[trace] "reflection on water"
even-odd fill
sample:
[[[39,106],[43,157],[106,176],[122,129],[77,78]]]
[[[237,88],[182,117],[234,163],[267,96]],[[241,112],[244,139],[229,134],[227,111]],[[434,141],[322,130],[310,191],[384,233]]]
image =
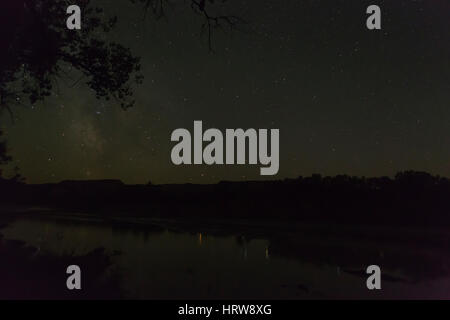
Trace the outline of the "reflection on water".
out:
[[[218,236],[204,232],[190,232],[170,231],[165,228],[124,228],[115,226],[85,223],[72,223],[48,220],[19,219],[1,231],[5,238],[25,241],[29,245],[37,248],[37,254],[68,255],[80,256],[102,246],[111,257],[113,264],[108,271],[120,274],[121,286],[126,298],[186,299],[207,298],[301,299],[306,298],[442,298],[449,297],[447,290],[450,286],[450,281],[447,273],[449,262],[442,252],[419,249],[411,244],[402,246],[386,243],[375,245],[368,240],[365,247],[360,243],[324,239],[319,235],[314,236],[303,234],[262,236],[250,239],[241,233],[236,235]],[[370,292],[366,289],[364,267],[375,262],[380,264],[384,273],[381,292]],[[419,252],[426,252],[425,256]]]

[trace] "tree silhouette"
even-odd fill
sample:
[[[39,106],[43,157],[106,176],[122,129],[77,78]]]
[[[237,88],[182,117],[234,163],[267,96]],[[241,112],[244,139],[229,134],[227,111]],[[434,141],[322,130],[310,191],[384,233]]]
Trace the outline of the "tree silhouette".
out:
[[[0,110],[7,111],[12,115],[12,105],[31,105],[51,95],[53,87],[61,80],[71,79],[73,85],[81,81],[85,82],[95,93],[98,98],[114,99],[125,109],[133,106],[132,91],[132,83],[141,83],[143,78],[140,72],[140,59],[134,56],[129,49],[120,44],[102,39],[102,34],[112,31],[117,21],[117,17],[104,18],[103,9],[92,6],[90,0],[78,0],[77,5],[81,7],[83,20],[81,30],[69,30],[66,26],[66,8],[73,3],[68,0],[2,0],[0,6],[0,79]],[[228,1],[200,0],[192,0],[183,3],[190,6],[193,12],[200,15],[204,18],[203,28],[208,30],[208,42],[211,49],[211,37],[212,29],[228,26],[232,29],[243,20],[236,16],[223,13],[223,5]],[[144,7],[145,12],[151,11],[157,19],[166,16],[165,7],[171,4],[166,0],[127,0]]]
[[[119,44],[102,40],[100,35],[111,30],[117,21],[115,17],[108,19],[102,18],[102,10],[89,5],[91,0],[82,0],[76,1],[83,13],[83,29],[75,31],[66,28],[66,9],[72,2],[65,0],[1,0],[0,8],[0,111],[8,111],[13,121],[13,106],[18,105],[29,106],[51,95],[54,86],[60,81],[71,79],[76,83],[82,80],[92,89],[98,98],[115,99],[124,109],[133,105],[132,94],[132,83],[141,83],[139,58],[133,56],[130,50]],[[11,160],[6,152],[6,145],[4,141],[0,145],[0,166]]]
[[[7,155],[7,151],[6,142],[2,140],[0,140],[0,164],[4,164],[8,163],[11,159],[11,157]],[[0,138],[2,137],[3,133],[0,129]],[[1,174],[1,170],[0,172]]]
[[[79,30],[69,30],[66,26],[66,9],[71,3],[66,0],[2,0],[0,12],[0,42],[2,50],[0,52],[0,109],[11,111],[12,106],[18,104],[33,104],[51,94],[53,87],[60,79],[70,79],[74,76],[79,77],[76,82],[84,80],[95,93],[98,98],[115,99],[124,109],[133,105],[131,84],[141,82],[139,58],[133,56],[129,49],[117,43],[102,40],[99,35],[112,29],[116,22],[117,18],[102,19],[102,9],[89,6],[90,0],[76,1],[83,13],[83,28]]]
[[[7,146],[5,141],[4,140],[0,140],[0,166],[3,165],[7,164],[10,160],[11,162],[11,158],[7,153]],[[2,170],[0,167],[0,181],[2,178]],[[2,138],[3,134],[3,133],[0,129],[0,139]]]
[[[208,41],[209,50],[212,51],[212,38],[213,30],[218,29],[225,30],[225,28],[232,31],[241,25],[246,24],[246,22],[241,16],[229,13],[229,7],[225,5],[230,1],[226,0],[192,0],[188,1],[181,1],[185,5],[189,5],[193,12],[203,18],[203,22],[201,26],[202,33],[206,32]],[[134,3],[141,3],[144,7],[145,17],[150,10],[157,19],[158,19],[167,17],[166,8],[170,8],[173,4],[167,0],[129,0]]]

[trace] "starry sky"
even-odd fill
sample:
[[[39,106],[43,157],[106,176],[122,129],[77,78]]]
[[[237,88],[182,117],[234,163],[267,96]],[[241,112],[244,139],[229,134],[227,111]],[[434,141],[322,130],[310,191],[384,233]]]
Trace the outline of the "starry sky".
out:
[[[180,1],[167,11],[167,19],[144,18],[142,8],[125,1],[95,0],[95,4],[106,9],[106,14],[117,15],[120,23],[107,37],[132,49],[133,54],[142,58],[143,84],[135,88],[136,106],[124,112],[116,103],[97,100],[85,84],[58,86],[50,98],[31,107],[19,107],[15,110],[16,122],[12,123],[6,114],[1,116],[1,126],[5,131],[14,162],[29,183],[55,182],[67,179],[120,179],[127,183],[213,183],[223,180],[246,180],[269,179],[259,175],[259,166],[176,166],[171,163],[171,132],[179,127],[193,130],[193,120],[202,120],[204,128],[280,128],[280,172],[273,179],[293,178],[318,173],[324,175],[391,176],[400,170],[421,170],[450,177],[450,4],[448,0],[369,1],[359,0],[262,0],[228,1],[226,9],[249,22],[231,33],[218,31],[213,34],[213,54],[209,51],[206,37],[201,35],[202,20]],[[366,28],[366,8],[371,4],[380,5],[382,12],[382,30],[371,31]]]

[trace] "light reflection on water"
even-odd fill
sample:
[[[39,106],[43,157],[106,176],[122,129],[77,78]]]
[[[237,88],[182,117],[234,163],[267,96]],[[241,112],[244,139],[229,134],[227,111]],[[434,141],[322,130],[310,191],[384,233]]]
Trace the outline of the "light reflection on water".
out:
[[[366,288],[365,277],[343,271],[343,266],[329,261],[318,263],[314,254],[296,254],[295,258],[285,256],[276,252],[271,252],[271,242],[267,239],[247,239],[243,235],[215,236],[204,233],[174,232],[166,229],[142,230],[126,229],[96,224],[59,222],[42,220],[19,219],[0,232],[8,239],[21,240],[39,249],[39,254],[46,253],[57,255],[71,254],[82,255],[100,247],[105,248],[113,257],[114,264],[109,272],[118,272],[122,277],[121,285],[128,298],[183,299],[212,298],[294,299],[309,298],[398,298],[435,296],[443,298],[447,295],[446,290],[450,285],[447,275],[438,280],[433,279],[417,283],[404,283],[396,281],[383,281],[383,292],[369,292]],[[315,253],[331,256],[326,250]]]

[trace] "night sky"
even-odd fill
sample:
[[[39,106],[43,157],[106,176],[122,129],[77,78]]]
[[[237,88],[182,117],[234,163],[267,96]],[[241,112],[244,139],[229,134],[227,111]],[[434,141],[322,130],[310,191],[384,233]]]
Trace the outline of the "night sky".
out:
[[[130,47],[134,55],[142,57],[144,83],[136,88],[136,106],[124,112],[116,103],[96,100],[94,95],[82,82],[71,88],[73,81],[65,79],[48,100],[29,108],[19,107],[15,109],[16,121],[13,125],[6,114],[1,117],[12,156],[29,183],[55,182],[67,179],[120,179],[127,183],[213,183],[223,180],[269,179],[259,175],[259,166],[176,166],[171,163],[170,152],[174,144],[170,140],[171,132],[179,127],[193,130],[193,120],[202,120],[204,128],[280,128],[280,172],[271,180],[320,173],[324,175],[391,176],[400,170],[421,170],[450,177],[450,2],[446,0],[407,1],[303,0],[263,0],[229,1],[229,11],[244,18],[249,24],[231,33],[213,32],[213,53],[209,52],[206,36],[200,37],[202,19],[191,12],[189,6],[177,5],[167,11],[168,18],[157,21],[151,15],[144,19],[142,9],[125,1],[93,1],[119,17],[119,25],[108,37]],[[382,8],[382,30],[371,31],[366,28],[366,7],[375,3]]]

